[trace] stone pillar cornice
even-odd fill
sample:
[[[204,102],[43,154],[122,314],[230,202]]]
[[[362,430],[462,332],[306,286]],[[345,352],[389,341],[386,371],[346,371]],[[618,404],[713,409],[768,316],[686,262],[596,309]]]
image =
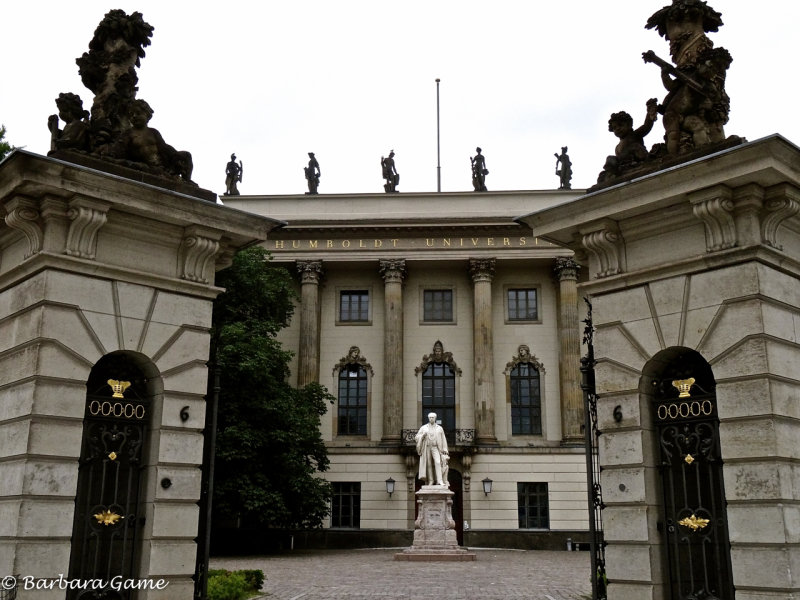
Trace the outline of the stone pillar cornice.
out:
[[[595,277],[600,278],[612,276],[623,272],[623,253],[621,248],[623,241],[617,223],[611,220],[605,219],[581,229],[581,243],[597,262]]]
[[[379,272],[385,283],[393,282],[403,283],[407,273],[406,261],[403,259],[383,259],[379,261]]]
[[[494,277],[496,268],[496,258],[471,258],[469,261],[469,270],[473,283],[482,282],[487,282],[491,283]]]
[[[297,271],[300,276],[302,284],[313,284],[318,285],[321,281],[323,273],[322,261],[318,260],[308,260],[304,261],[297,261],[296,264]]]
[[[555,261],[554,272],[558,281],[569,280],[577,281],[580,265],[571,257],[556,257]]]
[[[39,202],[23,196],[16,196],[5,203],[4,207],[6,211],[5,222],[10,228],[21,231],[27,240],[28,244],[24,257],[28,258],[41,251],[44,238],[44,233],[40,223]]]
[[[65,251],[66,255],[94,260],[96,256],[97,233],[106,224],[110,207],[110,203],[79,196],[75,196],[68,204],[69,208],[66,214],[71,222],[68,230]]]

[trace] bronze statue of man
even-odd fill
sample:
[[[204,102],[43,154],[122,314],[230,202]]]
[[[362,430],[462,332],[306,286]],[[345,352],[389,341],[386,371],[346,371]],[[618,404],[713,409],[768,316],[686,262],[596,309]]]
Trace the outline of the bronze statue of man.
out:
[[[476,157],[470,157],[472,172],[472,180],[474,191],[487,191],[485,183],[485,177],[490,172],[486,169],[485,162],[485,158],[481,153],[482,151],[480,147],[476,147]]]
[[[226,186],[226,195],[240,195],[237,186],[237,182],[242,182],[243,166],[241,160],[237,165],[236,160],[236,155],[232,153],[231,159],[226,166],[226,178],[225,182]]]
[[[391,150],[387,158],[381,157],[381,162],[383,178],[386,180],[384,187],[385,192],[390,193],[394,193],[398,191],[397,186],[399,183],[399,175],[396,169],[394,158],[395,154],[393,150]]]
[[[567,153],[568,147],[561,147],[561,154],[554,153],[556,160],[556,167],[555,174],[559,177],[560,183],[558,190],[571,190],[572,166],[571,161]]]
[[[318,161],[317,161],[313,152],[308,152],[309,159],[308,166],[304,168],[305,176],[308,186],[308,192],[305,193],[309,195],[314,195],[318,194],[318,189],[321,173],[320,167]]]

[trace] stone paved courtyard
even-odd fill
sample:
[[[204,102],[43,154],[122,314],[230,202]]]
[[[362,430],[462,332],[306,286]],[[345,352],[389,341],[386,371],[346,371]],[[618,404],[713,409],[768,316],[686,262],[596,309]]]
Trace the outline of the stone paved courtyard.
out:
[[[476,549],[477,560],[473,562],[405,562],[392,560],[398,549],[363,549],[305,551],[258,557],[211,559],[211,568],[243,569],[262,569],[266,576],[263,598],[274,600],[364,599],[463,600],[500,600],[519,599],[542,600],[582,600],[590,596],[590,558],[588,552],[564,552]]]

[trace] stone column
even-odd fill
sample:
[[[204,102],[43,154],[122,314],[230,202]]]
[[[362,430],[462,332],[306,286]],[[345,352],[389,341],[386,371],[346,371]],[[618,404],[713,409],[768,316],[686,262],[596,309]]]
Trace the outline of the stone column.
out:
[[[470,259],[469,267],[474,287],[473,318],[473,349],[476,438],[477,443],[496,444],[494,397],[492,306],[492,288],[491,283],[494,275],[496,260],[490,257],[489,259]]]
[[[559,372],[561,400],[562,440],[568,444],[584,444],[584,437],[580,427],[584,423],[583,399],[580,384],[580,368],[581,346],[578,309],[577,276],[579,265],[570,257],[557,257],[554,270],[559,283],[558,308],[559,358]]]
[[[391,444],[399,444],[401,440],[403,394],[403,297],[402,288],[406,270],[405,260],[380,260],[379,271],[385,282],[384,295],[384,375],[383,398],[383,420],[382,443]]]
[[[323,271],[321,261],[297,261],[297,268],[301,278],[300,332],[298,378],[298,387],[302,387],[310,383],[319,381],[320,333],[320,311],[319,286]]]

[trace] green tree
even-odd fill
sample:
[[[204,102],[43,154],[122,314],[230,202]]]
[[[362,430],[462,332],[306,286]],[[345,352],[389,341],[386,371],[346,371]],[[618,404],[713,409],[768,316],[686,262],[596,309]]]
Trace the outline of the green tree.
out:
[[[14,149],[5,139],[6,132],[6,128],[4,125],[0,125],[0,161],[9,153]]]
[[[238,252],[231,267],[218,273],[217,284],[226,289],[215,302],[212,332],[212,358],[215,354],[221,371],[213,511],[218,517],[229,518],[241,517],[243,523],[268,527],[309,528],[320,526],[329,512],[330,484],[318,476],[330,466],[327,451],[320,432],[320,419],[333,399],[321,385],[312,384],[298,390],[288,384],[290,353],[282,348],[276,336],[292,316],[295,295],[291,277],[285,269],[268,266],[269,253],[259,246]]]

